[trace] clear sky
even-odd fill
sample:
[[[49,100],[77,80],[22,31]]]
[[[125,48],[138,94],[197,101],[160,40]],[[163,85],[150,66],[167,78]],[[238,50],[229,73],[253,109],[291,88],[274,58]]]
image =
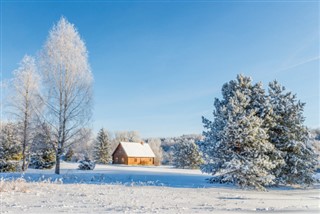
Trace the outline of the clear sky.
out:
[[[178,136],[184,134],[199,133],[203,131],[201,115],[212,119],[214,97],[221,97],[221,86],[226,82],[236,78],[238,73],[251,76],[255,82],[262,81],[266,86],[269,81],[276,79],[288,89],[296,93],[299,99],[307,103],[305,109],[306,125],[313,128],[320,127],[319,116],[320,89],[319,82],[319,1],[287,1],[283,2],[251,1],[242,2],[230,1],[90,1],[63,2],[27,1],[13,1],[1,0],[1,31],[2,73],[3,79],[11,78],[13,70],[17,68],[19,62],[25,54],[36,55],[44,43],[49,31],[62,15],[75,25],[86,44],[89,52],[89,59],[94,77],[94,107],[93,128],[96,130],[103,127],[111,131],[122,130],[137,130],[144,137]]]

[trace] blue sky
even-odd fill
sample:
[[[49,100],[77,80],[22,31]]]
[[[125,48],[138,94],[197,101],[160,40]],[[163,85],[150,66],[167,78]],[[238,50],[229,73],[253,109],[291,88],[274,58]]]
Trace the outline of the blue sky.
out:
[[[241,73],[252,77],[254,81],[262,81],[266,86],[269,81],[276,79],[288,89],[296,93],[299,99],[307,103],[305,109],[306,125],[310,127],[320,127],[319,116],[319,44],[319,1],[301,2],[266,2],[248,1],[244,2],[202,1],[152,1],[80,1],[76,2],[8,1],[3,0],[1,4],[2,29],[1,27],[2,75],[4,79],[12,77],[12,72],[25,54],[36,55],[44,43],[49,31],[62,15],[77,27],[88,48],[89,58],[95,80],[94,85],[94,107],[93,128],[96,130],[103,127],[111,131],[122,130],[138,130],[143,137],[177,136],[184,134],[199,133],[203,131],[201,116],[212,119],[213,101],[215,97],[220,97],[221,86]]]

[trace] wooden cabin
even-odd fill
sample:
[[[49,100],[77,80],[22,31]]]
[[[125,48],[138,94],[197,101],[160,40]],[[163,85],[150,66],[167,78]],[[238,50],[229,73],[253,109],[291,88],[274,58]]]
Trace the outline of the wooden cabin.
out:
[[[154,161],[155,155],[149,145],[146,143],[140,142],[142,143],[130,142],[120,142],[116,149],[115,150],[112,154],[112,163],[115,164],[137,165],[154,165]]]

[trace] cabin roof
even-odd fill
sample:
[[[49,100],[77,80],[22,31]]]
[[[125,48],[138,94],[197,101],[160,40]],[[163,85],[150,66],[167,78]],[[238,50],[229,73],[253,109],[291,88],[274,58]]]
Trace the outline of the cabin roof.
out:
[[[155,157],[155,155],[151,148],[150,147],[147,143],[126,142],[120,142],[120,144],[124,150],[128,157]]]

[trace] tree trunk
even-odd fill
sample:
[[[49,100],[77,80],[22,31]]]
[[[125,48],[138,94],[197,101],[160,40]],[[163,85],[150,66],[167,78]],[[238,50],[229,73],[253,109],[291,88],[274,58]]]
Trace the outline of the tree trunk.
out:
[[[24,142],[23,145],[22,157],[23,161],[22,166],[22,171],[25,171],[26,169],[26,145]]]
[[[27,169],[26,164],[26,160],[27,146],[28,140],[27,138],[28,120],[29,119],[28,116],[29,107],[28,102],[28,89],[26,92],[25,108],[24,112],[23,131],[23,155],[22,153],[23,157],[22,171],[25,171]]]
[[[55,174],[60,174],[60,155],[61,151],[59,148],[58,151],[56,153],[56,163],[55,170]]]

